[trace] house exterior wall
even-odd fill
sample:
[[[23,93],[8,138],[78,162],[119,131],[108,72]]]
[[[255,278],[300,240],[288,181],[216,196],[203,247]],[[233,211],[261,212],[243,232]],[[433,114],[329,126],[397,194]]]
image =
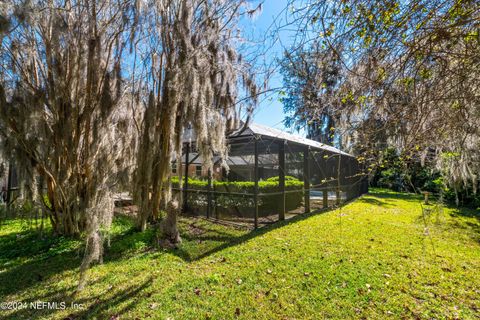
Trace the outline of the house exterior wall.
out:
[[[188,166],[188,176],[192,178],[200,178],[207,179],[208,177],[208,169],[198,164],[191,164],[189,165]],[[214,165],[214,168],[212,174],[212,178],[215,180],[221,180],[222,176],[222,170],[220,165]],[[181,165],[182,175],[185,173],[185,165],[183,164]],[[177,174],[173,168],[172,169],[171,173],[173,174]]]

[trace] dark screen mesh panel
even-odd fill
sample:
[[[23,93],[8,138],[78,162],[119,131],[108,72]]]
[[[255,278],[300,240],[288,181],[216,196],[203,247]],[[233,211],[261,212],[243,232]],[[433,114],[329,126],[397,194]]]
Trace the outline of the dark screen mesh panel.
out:
[[[209,178],[208,173],[198,177],[200,171],[197,164],[194,170],[196,173],[195,180],[190,172],[191,180],[187,189],[182,189],[182,195],[187,195],[183,210],[187,213],[249,226],[259,226],[290,218],[305,212],[314,212],[339,205],[355,198],[368,191],[367,181],[362,172],[362,168],[354,157],[337,152],[332,148],[317,148],[297,142],[256,135],[245,135],[229,139],[229,157],[226,161],[228,166],[228,171],[220,165],[222,161],[218,158],[213,159],[215,164]],[[198,162],[198,158],[190,157]]]

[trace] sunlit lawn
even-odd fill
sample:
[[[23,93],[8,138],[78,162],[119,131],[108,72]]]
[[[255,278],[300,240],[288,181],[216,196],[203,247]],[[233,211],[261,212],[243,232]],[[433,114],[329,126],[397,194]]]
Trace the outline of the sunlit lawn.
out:
[[[480,317],[480,210],[454,209],[434,210],[424,221],[419,198],[414,195],[375,190],[369,194],[337,210],[297,218],[252,232],[214,224],[200,219],[182,219],[181,224],[183,242],[179,249],[165,251],[154,248],[154,232],[135,233],[128,218],[118,218],[115,222],[110,248],[106,252],[104,264],[94,266],[90,273],[88,287],[76,296],[71,296],[77,282],[82,246],[77,240],[46,237],[42,239],[27,229],[25,221],[9,220],[0,226],[0,302],[17,301],[29,303],[33,301],[68,302],[65,310],[33,310],[29,307],[21,310],[0,311],[0,319],[23,319],[149,319],[272,319],[367,318],[374,319],[393,318],[450,318],[473,319]],[[82,305],[81,309],[70,308],[70,302]]]

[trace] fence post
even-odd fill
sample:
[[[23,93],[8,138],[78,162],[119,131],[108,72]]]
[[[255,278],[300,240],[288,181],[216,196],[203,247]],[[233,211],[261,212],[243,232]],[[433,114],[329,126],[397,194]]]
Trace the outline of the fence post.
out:
[[[212,172],[210,168],[208,170],[208,178],[207,197],[207,218],[210,218],[212,206]]]
[[[184,196],[183,203],[183,211],[186,212],[188,203],[187,201],[188,191],[188,177],[189,159],[190,147],[190,143],[187,142],[185,146],[185,172],[184,177],[183,196]]]
[[[323,208],[328,208],[328,189],[324,189],[323,192]]]
[[[344,176],[343,172],[342,159],[341,154],[338,154],[337,172],[337,177],[336,182],[337,180],[336,193],[336,205],[340,205],[341,201],[341,193],[340,186],[344,184]]]
[[[303,157],[304,159],[303,171],[304,181],[304,195],[305,209],[305,213],[309,213],[310,211],[310,183],[309,152],[309,147],[307,147],[304,151]]]
[[[278,155],[279,163],[279,191],[281,192],[280,201],[279,216],[279,220],[285,220],[285,165],[285,141],[281,140],[278,145],[279,147]]]
[[[258,179],[259,181],[258,172],[258,139],[259,138],[255,137],[254,144],[254,225],[255,229],[258,228]]]

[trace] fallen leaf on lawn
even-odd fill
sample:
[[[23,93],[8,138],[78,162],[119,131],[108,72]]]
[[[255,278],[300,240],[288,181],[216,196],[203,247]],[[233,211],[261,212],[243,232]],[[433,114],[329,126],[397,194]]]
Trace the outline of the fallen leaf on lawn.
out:
[[[150,309],[156,309],[157,307],[157,303],[154,303],[150,304]]]
[[[390,278],[391,276],[392,275],[386,273],[382,275],[385,277]]]
[[[237,307],[235,310],[235,316],[240,316],[240,312],[241,313],[239,308]]]
[[[267,273],[270,274],[272,273],[272,270],[268,269],[267,268]]]
[[[308,277],[310,274],[311,273],[306,272],[305,271],[304,276]]]
[[[196,295],[200,295],[201,291],[199,288],[195,288],[194,291],[194,292]]]
[[[237,284],[240,284],[238,285],[242,284],[243,280],[242,282],[242,279],[237,279]]]

